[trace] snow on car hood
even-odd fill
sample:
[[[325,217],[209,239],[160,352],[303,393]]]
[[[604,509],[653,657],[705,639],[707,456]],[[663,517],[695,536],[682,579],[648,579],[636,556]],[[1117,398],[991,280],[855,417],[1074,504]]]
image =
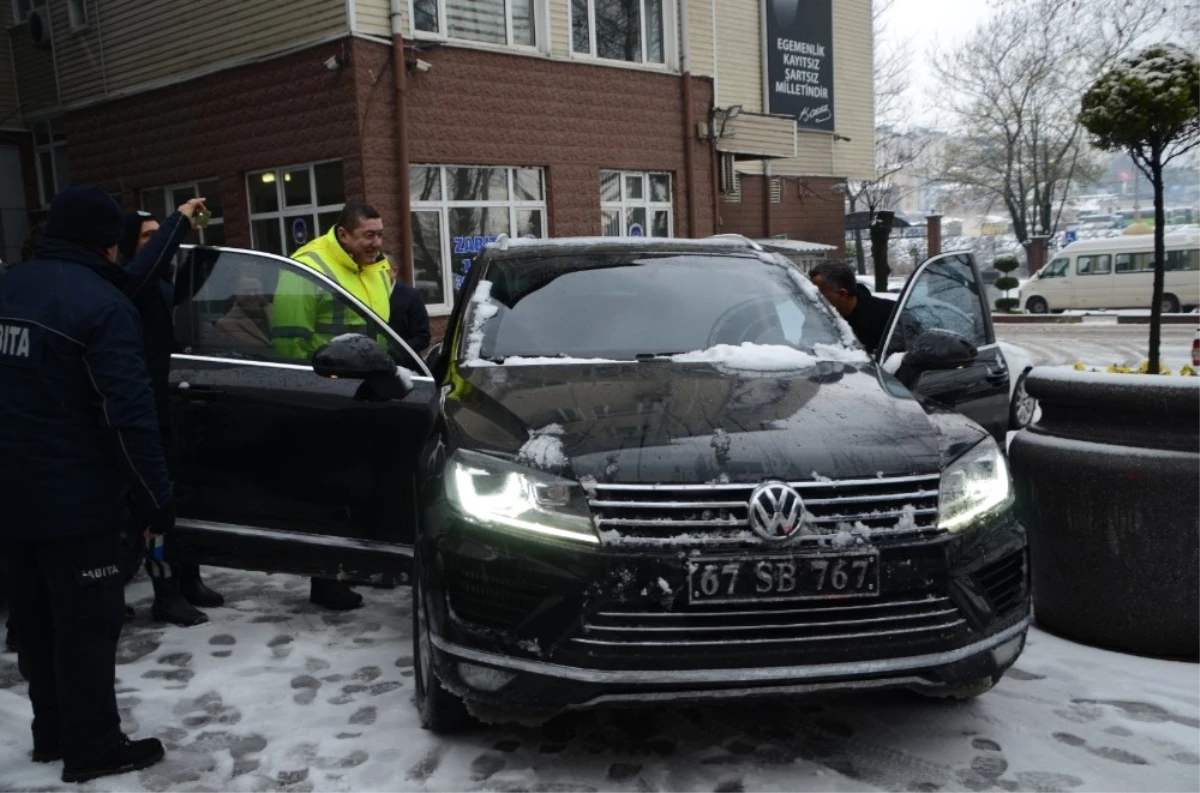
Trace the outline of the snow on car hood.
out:
[[[720,350],[708,355],[714,360],[662,359],[646,362],[497,366],[460,369],[464,386],[445,402],[451,445],[499,454],[601,482],[755,482],[772,477],[799,480],[812,479],[814,471],[832,478],[889,476],[940,471],[942,446],[938,431],[922,406],[897,381],[882,376],[873,364],[810,358],[806,365],[782,369],[780,360],[759,361],[756,368],[735,368]]]

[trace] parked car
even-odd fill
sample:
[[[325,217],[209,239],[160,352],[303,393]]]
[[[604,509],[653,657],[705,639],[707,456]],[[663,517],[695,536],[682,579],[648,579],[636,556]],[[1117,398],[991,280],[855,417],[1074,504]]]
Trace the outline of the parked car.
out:
[[[883,372],[798,268],[747,240],[500,240],[477,257],[450,318],[446,340],[424,362],[359,302],[320,274],[273,255],[212,247],[189,250],[180,268],[179,344],[171,376],[179,517],[175,548],[202,564],[357,579],[411,572],[416,702],[423,725],[438,732],[454,729],[473,715],[489,721],[546,717],[564,710],[659,701],[907,688],[938,696],[972,697],[992,688],[1021,652],[1030,618],[1027,546],[1001,445],[1008,422],[1009,383],[970,254],[948,254],[925,261],[905,287],[883,349],[906,356],[896,378]],[[295,360],[260,342],[273,307],[302,293],[305,299],[331,299],[366,332],[328,338],[309,362]],[[244,318],[238,284],[256,284],[255,331],[224,320]]]

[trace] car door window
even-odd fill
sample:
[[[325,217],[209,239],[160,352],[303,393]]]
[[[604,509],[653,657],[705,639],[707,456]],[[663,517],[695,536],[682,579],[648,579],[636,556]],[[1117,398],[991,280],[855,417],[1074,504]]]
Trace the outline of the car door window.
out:
[[[947,330],[959,334],[978,347],[989,343],[980,287],[968,257],[950,255],[929,263],[916,277],[911,286],[888,346],[888,354],[907,351],[917,337],[929,330]]]
[[[362,310],[306,267],[267,255],[207,248],[185,250],[176,281],[175,327],[177,350],[188,354],[239,360],[307,364],[320,346],[342,333],[359,333],[375,339],[401,365],[419,372],[423,368],[384,329],[383,323],[371,312]]]
[[[1076,271],[1078,275],[1106,275],[1111,273],[1111,255],[1090,255],[1088,256],[1079,256],[1076,261]]]

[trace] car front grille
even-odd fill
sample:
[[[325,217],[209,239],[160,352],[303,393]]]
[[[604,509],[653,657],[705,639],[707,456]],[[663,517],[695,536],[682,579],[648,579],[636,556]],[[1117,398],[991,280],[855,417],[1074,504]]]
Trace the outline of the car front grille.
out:
[[[594,483],[589,503],[603,540],[608,544],[758,545],[763,542],[749,527],[749,500],[756,484],[651,485]],[[794,542],[798,547],[820,543],[839,531],[859,531],[877,545],[896,539],[928,538],[940,534],[937,525],[939,474],[854,480],[790,482],[802,498],[814,534],[803,535]]]
[[[979,570],[975,575],[977,580],[986,593],[996,615],[1002,615],[1022,602],[1024,594],[1026,552],[1022,550],[1008,555]]]
[[[913,654],[927,648],[968,639],[972,630],[953,601],[943,593],[896,593],[868,603],[805,603],[716,606],[671,611],[615,608],[586,614],[579,632],[566,643],[567,662],[629,665],[647,668],[670,668],[818,663],[853,658],[861,660]]]

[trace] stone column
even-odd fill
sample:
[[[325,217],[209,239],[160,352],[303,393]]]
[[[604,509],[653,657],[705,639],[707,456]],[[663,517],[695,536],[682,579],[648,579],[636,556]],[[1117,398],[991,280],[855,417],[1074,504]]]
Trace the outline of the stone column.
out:
[[[1031,276],[1039,271],[1046,263],[1048,236],[1044,235],[1036,235],[1030,238],[1029,256],[1030,272]]]
[[[926,217],[927,227],[927,257],[933,257],[941,254],[941,224],[942,216],[937,214],[933,214]]]

